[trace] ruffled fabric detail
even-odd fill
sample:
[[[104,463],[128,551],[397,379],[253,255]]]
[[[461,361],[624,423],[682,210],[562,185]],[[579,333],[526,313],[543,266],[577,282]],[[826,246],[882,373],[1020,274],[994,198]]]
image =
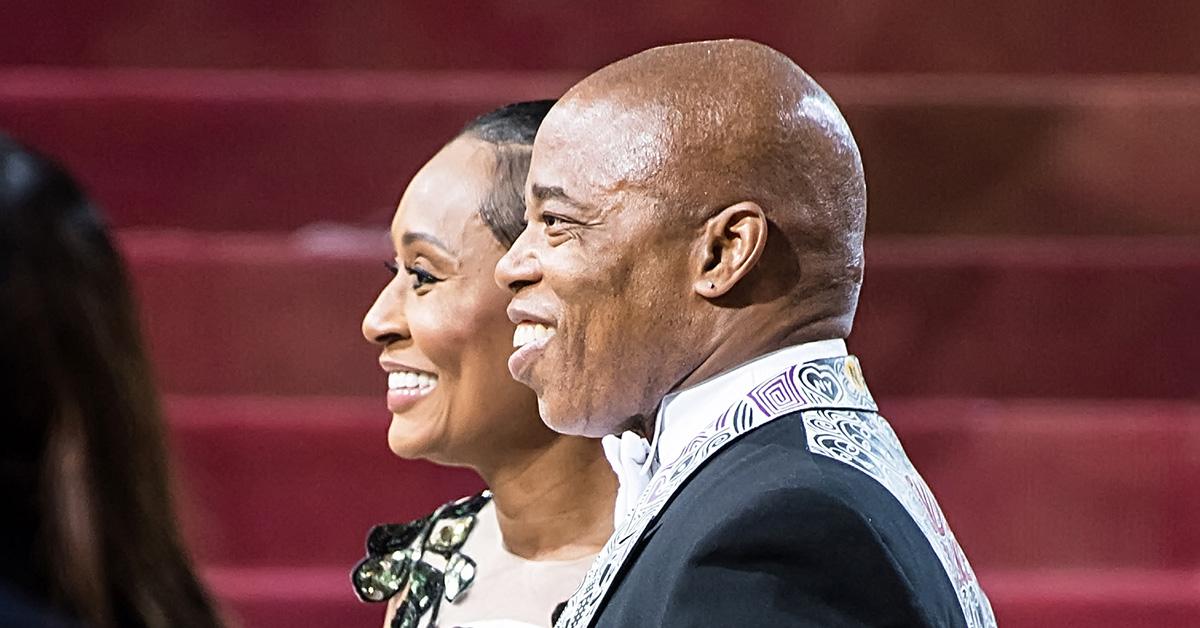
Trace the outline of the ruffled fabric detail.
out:
[[[492,492],[486,491],[444,505],[426,517],[400,524],[382,524],[371,529],[366,542],[367,555],[351,571],[351,583],[360,600],[372,603],[382,603],[400,595],[392,628],[415,628],[435,626],[443,600],[452,603],[461,597],[473,583],[477,569],[474,561],[460,551],[474,527],[478,513],[492,498]]]

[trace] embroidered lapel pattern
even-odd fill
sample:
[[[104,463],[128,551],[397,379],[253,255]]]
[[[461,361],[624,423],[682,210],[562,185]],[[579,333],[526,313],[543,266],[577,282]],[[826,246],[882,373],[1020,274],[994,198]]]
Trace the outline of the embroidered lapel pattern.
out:
[[[630,553],[675,492],[711,456],[743,434],[787,414],[801,411],[807,434],[809,450],[855,467],[884,486],[905,508],[928,539],[954,586],[969,627],[973,628],[994,628],[996,624],[990,605],[926,484],[910,463],[892,429],[877,413],[877,407],[867,388],[857,359],[853,355],[798,364],[755,387],[732,405],[686,446],[681,456],[657,471],[635,506],[598,555],[575,594],[568,601],[555,626],[559,628],[586,628],[591,622]]]
[[[802,410],[821,408],[844,408],[876,411],[876,406],[863,381],[857,359],[851,355],[795,365],[757,386],[733,404],[687,445],[681,455],[656,473],[634,507],[597,556],[576,593],[571,597],[555,625],[559,628],[583,628],[589,625],[605,597],[616,575],[648,526],[683,483],[710,457],[741,435],[784,415]]]
[[[995,628],[996,622],[990,604],[962,550],[949,527],[939,506],[928,486],[910,462],[893,430],[886,420],[876,413],[835,410],[815,410],[803,414],[809,451],[847,464],[866,474],[883,486],[899,501],[927,538],[952,584],[969,628]]]

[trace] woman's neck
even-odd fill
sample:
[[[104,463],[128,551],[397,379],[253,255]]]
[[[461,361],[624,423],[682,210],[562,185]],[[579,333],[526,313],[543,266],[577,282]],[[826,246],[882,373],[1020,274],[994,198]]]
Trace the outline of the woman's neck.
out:
[[[586,557],[599,551],[613,531],[612,516],[618,480],[603,456],[602,448],[598,440],[562,436],[553,439],[547,446],[527,451],[489,469],[479,471],[491,489],[501,534],[509,552],[530,560],[568,560]]]

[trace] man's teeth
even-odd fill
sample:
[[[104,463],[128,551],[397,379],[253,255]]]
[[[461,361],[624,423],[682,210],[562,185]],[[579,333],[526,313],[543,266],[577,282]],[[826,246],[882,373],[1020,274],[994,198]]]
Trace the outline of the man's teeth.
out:
[[[394,371],[388,373],[388,386],[389,390],[396,390],[411,394],[423,394],[430,391],[437,383],[437,377],[431,374],[408,371]]]
[[[513,342],[513,347],[521,347],[525,345],[552,337],[556,334],[556,330],[552,327],[536,323],[519,323],[514,331]]]

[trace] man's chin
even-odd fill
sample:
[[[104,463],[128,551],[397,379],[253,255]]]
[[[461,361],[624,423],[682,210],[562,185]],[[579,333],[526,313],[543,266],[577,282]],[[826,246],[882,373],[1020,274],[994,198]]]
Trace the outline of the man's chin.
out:
[[[525,386],[531,390],[540,398],[543,390],[542,381],[536,374],[534,368],[531,367],[515,372],[510,368],[510,375],[514,381]]]
[[[538,401],[539,413],[545,425],[552,430],[560,434],[577,436],[581,435],[578,430],[580,426],[579,421],[575,420],[569,413],[563,413],[553,404],[547,402],[539,391],[538,396]]]
[[[538,398],[539,413],[545,425],[552,430],[563,435],[576,436],[591,438],[600,438],[612,432],[603,427],[603,422],[598,424],[576,408],[562,408],[552,403],[547,402],[540,394]]]

